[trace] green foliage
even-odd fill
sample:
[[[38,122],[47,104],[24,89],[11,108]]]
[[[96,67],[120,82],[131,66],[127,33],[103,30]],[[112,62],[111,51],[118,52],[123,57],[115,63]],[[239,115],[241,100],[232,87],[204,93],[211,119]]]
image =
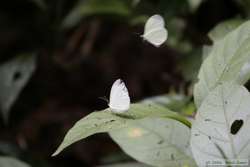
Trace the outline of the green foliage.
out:
[[[190,123],[183,117],[179,115],[178,114],[158,105],[152,104],[132,104],[128,112],[124,113],[120,115],[112,113],[109,108],[105,110],[101,111],[94,112],[85,117],[77,122],[68,132],[65,137],[62,143],[53,155],[54,156],[60,153],[63,149],[76,142],[89,136],[97,133],[110,132],[127,126],[128,123],[132,120],[141,119],[145,117],[167,117],[175,119],[182,122],[190,127]]]
[[[177,49],[187,57],[183,57],[179,67],[187,80],[193,82],[202,59],[204,59],[198,74],[198,81],[194,86],[194,102],[190,102],[190,98],[186,96],[173,96],[170,94],[146,99],[136,104],[132,104],[128,112],[120,114],[114,114],[108,109],[92,113],[80,120],[69,130],[60,146],[53,155],[57,155],[64,149],[75,142],[97,133],[109,133],[111,137],[121,148],[126,153],[138,161],[149,165],[162,167],[193,166],[205,166],[205,161],[217,158],[225,161],[228,159],[247,158],[250,156],[249,145],[250,136],[246,133],[249,127],[248,112],[250,97],[249,93],[243,85],[250,79],[250,21],[243,22],[241,19],[235,19],[220,23],[208,34],[213,43],[211,46],[203,46],[202,50],[191,45],[190,41],[183,40],[183,34],[186,24],[183,20],[173,14],[185,12],[189,2],[190,11],[194,12],[202,1],[159,1],[160,9],[165,8],[171,8],[168,13],[164,13],[165,19],[171,17],[166,26],[171,34],[168,42],[170,47]],[[110,0],[102,4],[97,0],[91,0],[86,2],[82,1],[80,3],[65,20],[64,25],[69,26],[75,25],[79,20],[86,16],[102,14],[113,14],[124,17],[132,16],[133,11],[130,5],[124,1],[114,1]],[[130,24],[135,25],[145,21],[146,15],[142,14],[132,18]],[[180,114],[186,114],[192,122],[192,129],[189,121]],[[192,117],[197,107],[198,111],[195,119]],[[173,10],[177,6],[181,8],[178,12]],[[140,9],[140,3],[132,6]],[[190,135],[191,140],[192,154],[190,150]],[[123,164],[126,166],[131,166],[131,164]],[[173,113],[171,110],[178,111]],[[192,153],[195,155],[193,160]],[[137,165],[141,166],[141,164],[132,164]]]
[[[207,58],[203,62],[198,75],[199,80],[197,84],[195,85],[194,89],[194,93],[195,103],[198,108],[204,99],[208,94],[212,90],[219,84],[224,81],[236,81],[244,64],[250,59],[250,35],[249,31],[250,25],[250,21],[244,23],[240,26],[226,35],[222,39],[215,41]]]
[[[237,28],[239,26],[245,21],[241,19],[231,19],[233,20],[228,20],[218,24],[215,28],[208,33],[208,35],[212,41],[216,41],[221,39],[230,32]]]
[[[113,15],[111,14],[118,16],[126,17],[131,14],[130,6],[128,4],[126,0],[122,1],[112,0],[104,0],[106,1],[98,0],[90,0],[86,1],[84,0],[80,0],[76,7],[72,9],[72,10],[63,22],[63,27],[71,27],[77,24],[82,19],[85,17],[93,15],[99,15],[103,14],[107,15]]]
[[[186,27],[186,24],[184,19],[179,17],[174,16],[166,20],[166,26],[170,35],[169,36],[167,41],[168,45],[169,46],[170,46],[177,49],[180,52],[184,53],[188,53],[192,51],[192,46],[190,42],[190,41],[183,39],[185,27]]]
[[[243,20],[229,20],[218,25],[209,33],[209,37],[213,40],[213,46],[205,47],[204,52],[204,60],[199,73],[199,82],[195,85],[194,94],[195,100],[198,110],[195,119],[192,124],[191,146],[194,157],[198,166],[205,166],[208,162],[212,163],[215,159],[219,159],[223,163],[229,162],[230,160],[237,159],[246,159],[250,156],[249,141],[250,137],[247,132],[247,129],[249,129],[248,112],[250,97],[248,90],[243,86],[239,85],[247,82],[250,78],[249,71],[249,44],[250,46],[249,35],[250,23],[246,22],[242,24]]]
[[[188,0],[190,9],[193,13],[196,9],[197,9],[202,2],[202,0]]]
[[[220,23],[213,28],[208,34],[209,38],[214,42],[219,40],[221,39],[230,32],[237,28],[239,26],[245,21],[241,19],[232,19],[230,20],[225,21],[221,23]],[[204,45],[202,49],[202,59],[205,60],[205,59],[210,53],[212,49],[213,45],[209,46],[210,45]]]
[[[247,82],[249,80],[250,76],[250,61],[248,61],[244,63],[243,67],[242,67],[237,79],[238,83],[243,84]]]
[[[201,55],[200,57],[201,51],[201,50],[197,48],[193,51],[188,52],[185,56],[184,54],[182,58],[181,56],[181,59],[179,63],[179,67],[178,67],[187,81],[192,81],[192,82],[196,81],[197,76],[199,67],[200,67],[202,60]]]
[[[210,92],[201,105],[198,111],[194,122],[192,126],[192,134],[191,141],[192,151],[194,155],[196,161],[199,166],[205,166],[207,161],[211,161],[211,162],[215,159],[220,159],[224,161],[228,160],[237,159],[248,159],[250,155],[250,143],[249,145],[250,135],[249,131],[250,125],[249,117],[250,115],[249,111],[250,105],[250,95],[247,89],[243,86],[238,85],[234,83],[223,83],[218,85],[214,90]],[[233,127],[236,122],[242,120],[244,125],[240,125],[236,131],[232,132]]]
[[[158,7],[157,5],[158,9],[159,10],[164,12],[162,12],[163,14],[166,18],[167,19],[175,17],[178,13],[179,14],[187,12],[189,9],[189,5],[188,0],[167,0],[169,1],[163,0],[159,0]]]
[[[169,94],[168,94],[147,98],[141,101],[142,103],[149,104],[154,103],[162,106],[174,111],[178,112],[183,109],[189,100],[189,98],[182,94],[179,94],[171,93]]]
[[[101,166],[99,167],[150,167],[148,165],[137,163],[122,163],[120,164],[107,165]]]
[[[190,129],[186,126],[180,122],[172,119],[166,118],[145,118],[138,120],[132,120],[127,123],[126,127],[110,132],[112,138],[123,150],[125,152],[137,160],[144,163],[155,166],[173,167],[182,166],[195,166],[195,163],[191,157],[191,152],[189,148]]]
[[[124,152],[139,162],[110,165],[114,167],[130,167],[157,166],[161,167],[194,166],[205,166],[205,161],[217,158],[224,160],[250,157],[249,134],[246,129],[249,129],[248,113],[250,97],[249,93],[243,85],[250,79],[250,21],[245,22],[238,18],[219,23],[207,36],[214,42],[211,46],[206,45],[201,48],[189,37],[195,37],[196,28],[190,18],[199,14],[200,4],[208,2],[200,0],[161,0],[157,1],[123,0],[80,0],[74,5],[74,2],[68,4],[75,6],[71,9],[63,10],[68,2],[53,3],[42,0],[29,0],[39,8],[39,13],[35,12],[49,28],[44,28],[57,34],[49,34],[58,38],[62,32],[78,26],[83,21],[93,18],[99,20],[107,17],[114,20],[126,22],[123,26],[137,26],[144,23],[151,14],[163,14],[169,34],[166,48],[172,49],[180,55],[177,59],[178,63],[175,70],[182,73],[184,80],[193,83],[196,77],[199,66],[198,82],[194,85],[194,103],[190,96],[177,94],[167,94],[146,99],[136,104],[131,104],[129,111],[121,114],[112,113],[109,108],[101,111],[96,111],[79,120],[68,132],[53,156],[58,154],[73,143],[98,133],[108,133]],[[34,55],[27,54],[16,57],[0,66],[0,108],[4,119],[7,120],[11,108],[36,68]],[[65,44],[65,54],[78,54],[79,46],[85,46],[84,39],[88,48],[100,47],[98,33],[104,33],[98,30],[103,27],[97,27],[98,31],[94,32],[89,38],[81,35],[88,31],[73,30],[73,35],[69,34],[69,44]],[[9,157],[0,157],[0,166],[13,167],[27,167],[29,166]],[[248,1],[240,0],[238,4],[242,5],[245,15],[249,18]],[[198,111],[194,120],[193,117],[197,107]],[[121,27],[118,32],[122,29],[127,29],[132,27]],[[56,29],[61,26],[66,29],[62,30]],[[44,25],[40,23],[33,27]],[[96,38],[92,41],[87,41],[91,38]],[[50,53],[59,53],[54,50]],[[3,145],[3,151],[7,147]],[[68,42],[62,41],[63,45]],[[50,18],[53,14],[54,18]],[[192,146],[192,154],[190,148]]]
[[[24,87],[28,81],[35,69],[35,56],[32,54],[22,54],[24,55],[20,55],[13,59],[5,63],[0,66],[0,96],[0,105],[2,114],[5,121],[7,121],[9,114],[10,109],[13,104]]]
[[[29,0],[32,2],[38,7],[41,9],[46,9],[47,5],[46,7],[46,4],[44,0]]]
[[[11,157],[0,156],[0,166],[3,167],[31,167],[25,163]]]

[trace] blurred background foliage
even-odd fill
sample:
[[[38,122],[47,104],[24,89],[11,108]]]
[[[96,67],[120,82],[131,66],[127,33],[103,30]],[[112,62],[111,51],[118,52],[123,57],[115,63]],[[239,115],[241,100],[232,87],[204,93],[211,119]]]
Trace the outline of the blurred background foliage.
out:
[[[208,37],[207,33],[216,25],[227,20],[237,19],[243,21],[249,18],[250,1],[246,0],[22,0],[1,1],[0,10],[0,106],[2,116],[0,130],[0,165],[6,167],[23,167],[28,166],[12,158],[21,159],[31,166],[44,167],[94,166],[119,162],[131,162],[131,158],[125,155],[111,140],[107,135],[101,134],[76,144],[59,156],[54,158],[50,157],[62,139],[67,130],[78,120],[92,111],[106,108],[108,104],[97,97],[109,96],[109,89],[114,80],[118,78],[124,79],[128,87],[133,102],[139,101],[149,97],[156,102],[191,117],[195,109],[191,97],[192,84],[196,81],[196,75],[202,60],[202,52],[209,52],[209,47],[212,43],[213,33]],[[141,39],[144,24],[147,18],[156,13],[162,15],[165,19],[169,37],[165,45],[157,49]]]

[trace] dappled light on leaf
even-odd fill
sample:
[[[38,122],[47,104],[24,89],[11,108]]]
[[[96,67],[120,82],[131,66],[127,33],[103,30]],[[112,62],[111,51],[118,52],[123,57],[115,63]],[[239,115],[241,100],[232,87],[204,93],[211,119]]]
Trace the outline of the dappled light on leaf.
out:
[[[132,138],[141,137],[143,134],[143,130],[140,128],[132,128],[132,129],[128,131],[128,136]]]

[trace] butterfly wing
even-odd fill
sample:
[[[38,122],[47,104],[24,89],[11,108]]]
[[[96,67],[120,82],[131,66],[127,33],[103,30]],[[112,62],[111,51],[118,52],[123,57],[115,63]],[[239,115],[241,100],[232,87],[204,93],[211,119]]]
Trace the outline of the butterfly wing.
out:
[[[110,109],[114,112],[120,113],[124,112],[128,110],[130,105],[130,99],[127,88],[126,87],[124,82],[120,79],[118,79],[113,83],[110,94],[110,98],[109,105]]]
[[[158,47],[165,42],[168,36],[168,32],[167,31],[164,27],[162,28],[155,29],[147,33],[143,36],[143,38],[155,46]]]
[[[164,22],[164,18],[163,20],[162,16],[156,14],[156,15],[151,16],[147,21],[144,28],[144,34],[146,34],[150,32],[155,29],[159,28],[163,28],[165,24]]]

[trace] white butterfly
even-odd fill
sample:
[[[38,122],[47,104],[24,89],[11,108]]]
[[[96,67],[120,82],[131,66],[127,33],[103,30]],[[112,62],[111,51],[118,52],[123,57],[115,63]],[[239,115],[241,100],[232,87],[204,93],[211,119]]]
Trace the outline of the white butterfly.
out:
[[[111,110],[112,111],[116,113],[122,113],[128,111],[128,110],[130,106],[130,99],[127,88],[126,88],[125,84],[121,79],[117,79],[113,84],[111,89],[110,96],[109,104],[108,104]]]
[[[147,21],[144,28],[144,34],[142,35],[143,39],[147,40],[149,42],[155,46],[156,47],[158,47],[166,41],[168,36],[168,32],[166,28],[165,27],[164,28],[165,24],[164,20],[162,16],[156,14],[156,15],[151,16]]]

